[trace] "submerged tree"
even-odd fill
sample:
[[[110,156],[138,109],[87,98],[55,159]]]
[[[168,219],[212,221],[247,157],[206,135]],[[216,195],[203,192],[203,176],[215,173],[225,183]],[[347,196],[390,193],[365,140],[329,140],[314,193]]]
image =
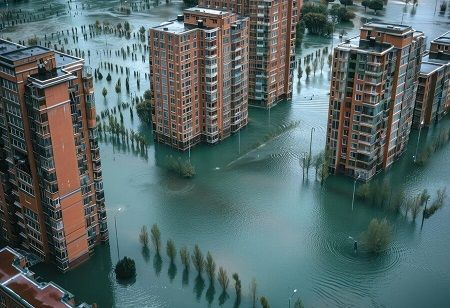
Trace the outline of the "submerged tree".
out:
[[[205,262],[204,257],[198,245],[195,245],[194,250],[192,257],[192,262],[199,275],[203,274]]]
[[[114,271],[115,269],[116,278],[121,279],[129,279],[133,278],[136,274],[136,269],[134,260],[125,256],[124,258],[118,261],[116,265]]]
[[[147,227],[145,226],[146,225],[142,226],[139,236],[139,240],[143,247],[148,247],[149,239],[149,235],[147,231]]]
[[[152,242],[156,250],[156,254],[160,254],[161,242],[161,234],[157,224],[154,224],[151,229],[151,236]]]
[[[171,263],[173,264],[177,254],[177,251],[173,240],[171,239],[170,238],[167,242],[166,249],[167,256],[169,257]]]
[[[378,254],[386,250],[391,240],[391,235],[392,231],[389,223],[386,218],[379,220],[375,218],[371,220],[371,221],[366,232],[363,235],[363,241],[370,253]]]
[[[216,264],[212,256],[209,251],[208,251],[205,263],[206,272],[207,274],[211,284],[214,283],[216,267]]]
[[[229,285],[229,278],[227,274],[226,270],[224,270],[221,266],[219,269],[218,275],[218,279],[219,283],[222,288],[223,292],[226,292]]]
[[[190,254],[187,248],[185,246],[181,248],[179,254],[180,252],[180,258],[182,263],[185,268],[185,270],[189,270],[190,264]]]

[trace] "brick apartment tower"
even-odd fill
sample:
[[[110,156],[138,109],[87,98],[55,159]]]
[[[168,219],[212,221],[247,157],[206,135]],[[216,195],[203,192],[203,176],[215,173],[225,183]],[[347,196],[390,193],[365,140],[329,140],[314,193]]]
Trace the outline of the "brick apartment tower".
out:
[[[213,144],[246,126],[248,119],[248,42],[249,20],[228,11],[208,9],[196,7],[184,11],[184,15],[149,30],[150,64],[150,74],[152,98],[152,121],[155,140],[181,150],[185,150],[202,141]]]
[[[430,49],[423,58],[419,76],[419,82],[415,106],[413,123],[414,127],[429,126],[436,123],[446,115],[450,110],[450,31],[434,39],[430,44]]]
[[[282,99],[290,99],[292,95],[292,79],[295,62],[295,50],[296,28],[302,3],[302,0],[199,0],[199,5],[212,8],[227,9],[241,15],[250,17],[249,88],[249,105],[270,108]]]
[[[1,80],[0,123],[0,234],[5,241],[15,246],[19,245],[46,260],[55,263],[60,270],[65,271],[88,258],[93,246],[108,238],[100,156],[97,140],[96,120],[92,76],[88,67],[84,67],[84,60],[41,47],[25,47],[0,39],[0,76]]]
[[[337,46],[333,52],[332,79],[331,83],[327,133],[327,147],[330,152],[330,169],[335,173],[340,173],[368,180],[378,172],[387,168],[405,151],[411,128],[417,82],[425,38],[423,33],[415,31],[409,26],[378,23],[368,23],[361,28],[359,37],[347,41]]]

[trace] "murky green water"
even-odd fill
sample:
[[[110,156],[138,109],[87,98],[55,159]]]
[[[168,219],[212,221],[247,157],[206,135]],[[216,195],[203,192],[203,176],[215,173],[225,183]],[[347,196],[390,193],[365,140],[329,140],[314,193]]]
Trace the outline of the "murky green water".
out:
[[[191,269],[187,285],[182,284],[182,267],[178,258],[176,273],[168,274],[169,262],[164,253],[161,264],[154,256],[154,249],[147,255],[143,254],[137,239],[140,226],[158,223],[164,239],[173,238],[178,248],[184,244],[191,248],[198,243],[204,252],[211,251],[218,265],[241,276],[244,295],[242,307],[249,306],[248,287],[252,277],[257,278],[259,295],[267,296],[272,307],[286,307],[292,290],[296,288],[307,307],[345,306],[444,307],[450,304],[450,271],[447,264],[450,257],[450,209],[448,205],[426,222],[423,230],[409,218],[390,216],[359,201],[351,212],[352,180],[340,177],[331,177],[324,187],[314,180],[314,170],[310,171],[309,179],[303,183],[298,158],[301,152],[308,151],[311,127],[315,127],[312,149],[315,154],[324,148],[327,111],[328,75],[329,69],[326,63],[324,71],[299,82],[295,77],[293,101],[281,104],[269,112],[257,109],[250,110],[250,124],[241,134],[241,155],[237,135],[215,146],[202,145],[192,150],[192,160],[198,175],[192,180],[181,179],[162,168],[167,154],[188,156],[151,142],[146,159],[126,147],[101,142],[105,191],[109,208],[110,244],[98,247],[91,260],[70,273],[61,276],[49,266],[41,265],[34,269],[41,276],[59,283],[84,301],[97,303],[102,307],[198,307],[217,306],[221,291],[217,282],[214,291],[206,280],[204,287],[195,283],[196,273]],[[30,37],[42,30],[49,33],[106,19],[112,23],[128,20],[135,31],[143,24],[147,28],[175,16],[182,8],[180,1],[136,13],[129,17],[117,15],[111,9],[119,1],[93,0],[89,9],[72,11],[70,15],[52,17],[47,20],[20,25],[3,31],[3,36],[16,40]],[[390,179],[394,193],[402,189],[411,195],[425,188],[432,192],[450,183],[449,145],[438,151],[425,167],[415,167],[412,162],[417,134],[413,133],[408,152],[385,176]],[[100,35],[85,42],[80,35],[78,48],[91,51],[90,65],[97,69],[99,61],[111,61],[141,72],[141,88],[139,92],[132,72],[130,84],[132,94],[142,95],[147,83],[144,73],[148,71],[148,62],[143,63],[139,52],[136,61],[103,56],[103,49],[117,50],[139,40]],[[390,250],[376,259],[361,251],[355,254],[349,236],[358,237],[372,218],[387,216],[394,225],[394,237]],[[450,28],[449,15],[434,15],[434,3],[422,1],[413,15],[409,5],[403,17],[405,23],[425,32],[431,39]],[[138,276],[133,284],[124,286],[116,282],[111,269],[117,258],[114,230],[114,212],[119,208],[125,209],[117,215],[120,255],[132,256],[137,262]],[[109,83],[104,79],[95,84],[98,112],[130,99],[124,91],[118,96],[113,89],[119,74],[112,74],[113,80]],[[395,22],[401,22],[404,4],[390,0],[386,15],[364,15],[369,18]],[[306,36],[299,56],[331,44],[330,40]],[[67,1],[26,1],[19,7],[29,10],[50,5],[67,11]],[[152,140],[150,128],[140,124],[135,112],[134,122],[126,111],[124,117],[126,126],[144,133]],[[300,120],[300,125],[269,141],[263,142],[269,133]],[[450,124],[447,117],[438,128],[422,131],[421,143],[432,140],[432,135]],[[363,10],[359,10],[355,25],[344,25],[349,36],[357,34]],[[234,291],[229,289],[230,297],[224,306],[233,307]],[[105,101],[101,94],[102,87],[107,87],[109,93]],[[81,1],[73,1],[71,5],[81,7]],[[334,45],[340,41],[336,34]],[[120,74],[123,85],[125,76]]]

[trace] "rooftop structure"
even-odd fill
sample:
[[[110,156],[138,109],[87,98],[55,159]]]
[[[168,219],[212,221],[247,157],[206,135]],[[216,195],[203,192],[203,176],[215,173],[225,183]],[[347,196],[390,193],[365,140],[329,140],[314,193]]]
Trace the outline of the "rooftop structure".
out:
[[[33,273],[27,269],[26,259],[16,251],[8,247],[0,249],[0,304],[5,305],[1,307],[34,307],[38,308],[43,307],[65,308],[70,307],[88,308],[92,306],[83,303],[76,306],[74,296],[59,286],[53,283],[39,283],[33,277]]]

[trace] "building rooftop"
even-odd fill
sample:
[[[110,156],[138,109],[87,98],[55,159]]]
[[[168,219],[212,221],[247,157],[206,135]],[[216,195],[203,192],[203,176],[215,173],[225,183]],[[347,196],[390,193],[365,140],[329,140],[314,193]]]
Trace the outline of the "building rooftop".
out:
[[[370,22],[363,25],[362,28],[366,28],[371,27],[383,30],[387,32],[398,33],[403,33],[408,31],[412,31],[412,28],[409,26],[396,24],[377,22]]]
[[[178,34],[192,29],[190,28],[185,27],[185,25],[183,21],[175,20],[170,20],[172,21],[165,22],[158,26],[153,27],[153,29],[157,29],[156,30],[168,32],[174,34]]]
[[[437,70],[442,67],[442,65],[435,63],[426,62],[422,62],[421,65],[420,69],[420,73],[423,74],[427,75]]]
[[[226,10],[219,9],[215,9],[200,7],[196,6],[196,7],[189,8],[184,10],[184,12],[189,13],[203,13],[213,15],[225,15],[230,14],[230,12]]]
[[[40,46],[33,46],[31,47],[25,47],[21,48],[5,53],[1,54],[0,57],[1,57],[12,62],[22,60],[30,57],[44,54],[50,52],[51,50],[47,48]]]
[[[70,55],[55,51],[55,55],[56,65],[58,67],[64,67],[81,60],[82,61],[83,59],[75,57]]]
[[[438,43],[439,44],[450,45],[450,31],[449,31],[445,33],[433,40],[432,42]]]
[[[0,39],[0,55],[14,51],[18,49],[23,48],[23,46],[19,45],[3,39]]]
[[[48,283],[38,283],[33,278],[33,273],[26,268],[20,266],[21,261],[25,262],[23,256],[9,247],[5,247],[0,250],[0,291],[6,294],[15,300],[28,306],[34,307],[91,307],[84,303],[78,306],[74,306],[73,295],[63,289],[52,282]]]
[[[348,39],[347,39],[342,43],[338,45],[338,47],[343,48],[358,50],[358,51],[372,53],[382,53],[392,48],[391,44],[375,42],[371,42],[366,40],[360,40],[360,36],[358,36]]]

